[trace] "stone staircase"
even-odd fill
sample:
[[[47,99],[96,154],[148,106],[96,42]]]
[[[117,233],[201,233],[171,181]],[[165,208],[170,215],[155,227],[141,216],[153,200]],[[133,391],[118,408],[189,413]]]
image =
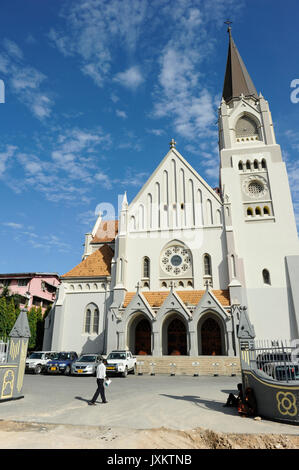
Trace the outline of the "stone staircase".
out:
[[[197,356],[193,357],[189,356],[169,356],[157,357],[142,355],[136,356],[137,362],[137,373],[145,375],[153,373],[158,374],[165,374],[169,375],[173,374],[178,375],[184,375],[193,376],[194,374],[203,375],[212,375],[231,376],[232,374],[241,375],[240,364],[240,360],[238,357],[228,356]],[[152,363],[156,364],[153,366],[150,364]],[[198,365],[194,365],[193,363],[198,363]],[[172,366],[169,364],[176,364]]]

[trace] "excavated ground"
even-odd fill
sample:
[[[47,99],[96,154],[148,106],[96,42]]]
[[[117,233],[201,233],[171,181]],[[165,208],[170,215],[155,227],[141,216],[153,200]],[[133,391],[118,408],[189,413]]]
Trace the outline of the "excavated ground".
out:
[[[262,434],[244,434],[222,433],[198,428],[186,431],[169,429],[163,427],[155,429],[138,430],[91,426],[60,425],[6,421],[0,421],[0,440],[2,449],[299,449],[299,436],[290,435]]]

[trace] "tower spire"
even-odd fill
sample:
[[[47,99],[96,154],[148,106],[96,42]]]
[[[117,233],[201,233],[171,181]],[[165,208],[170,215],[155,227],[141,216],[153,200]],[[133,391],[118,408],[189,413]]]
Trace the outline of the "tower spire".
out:
[[[235,97],[239,97],[242,93],[245,97],[246,96],[254,95],[257,99],[258,95],[257,92],[249,74],[243,61],[236,46],[232,37],[231,30],[231,26],[232,22],[228,20],[224,23],[228,25],[227,31],[229,35],[229,43],[227,60],[225,76],[222,96],[226,102]]]

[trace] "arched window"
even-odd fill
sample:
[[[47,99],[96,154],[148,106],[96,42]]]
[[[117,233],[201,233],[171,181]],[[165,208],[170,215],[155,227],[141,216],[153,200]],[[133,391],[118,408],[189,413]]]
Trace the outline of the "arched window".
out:
[[[267,269],[263,269],[262,273],[263,279],[264,284],[271,285],[270,274],[268,270]]]
[[[211,225],[213,224],[213,214],[212,203],[210,199],[207,199],[206,203],[207,205],[207,212],[208,224]]]
[[[264,160],[263,158],[261,164],[263,169],[266,169],[267,167],[265,158]]]
[[[96,307],[93,313],[93,325],[92,332],[98,334],[99,324],[99,311]]]
[[[253,212],[252,208],[248,208],[247,211],[247,216],[253,216]]]
[[[258,207],[256,207],[255,212],[256,215],[261,215],[261,209]]]
[[[263,209],[264,216],[265,215],[270,215],[270,211],[268,207],[266,205]]]
[[[254,169],[258,169],[258,161],[256,160],[254,160]]]
[[[206,254],[204,256],[204,275],[211,276],[212,272],[211,271],[211,260],[210,255]]]
[[[90,333],[91,321],[91,310],[89,309],[86,310],[85,321],[85,330],[84,328],[85,333]]]
[[[150,261],[148,257],[145,257],[143,260],[143,277],[145,278],[149,278],[150,276]]]
[[[96,305],[94,304],[89,304],[86,309],[85,313],[84,324],[84,333],[91,334],[98,334],[99,330],[99,311]]]
[[[222,223],[222,217],[221,212],[218,208],[217,213],[217,221],[220,226]]]
[[[258,128],[256,122],[250,117],[246,115],[242,115],[238,120],[236,126],[236,137],[239,138],[245,137],[245,138],[253,136],[258,136]]]
[[[240,171],[243,171],[243,165],[242,161],[239,161],[238,168]]]
[[[131,216],[130,221],[130,229],[132,230],[136,230],[136,224],[135,217],[133,216]]]
[[[249,160],[247,160],[246,165],[246,169],[250,170],[251,169],[251,165]]]
[[[232,275],[234,279],[236,276],[236,269],[235,256],[233,255],[231,255],[231,261]]]

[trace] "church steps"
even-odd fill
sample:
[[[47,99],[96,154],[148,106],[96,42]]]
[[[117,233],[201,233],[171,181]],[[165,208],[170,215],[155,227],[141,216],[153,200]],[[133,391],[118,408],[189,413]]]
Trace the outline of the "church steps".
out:
[[[152,367],[149,363],[155,363],[154,370],[153,370],[155,374],[168,374],[175,373],[175,375],[188,375],[192,376],[196,373],[200,375],[214,375],[214,374],[230,376],[232,374],[240,374],[240,361],[238,357],[230,356],[169,356],[157,357],[141,355],[136,357],[137,361],[137,373],[150,374],[152,371]],[[200,365],[192,365],[193,362],[198,362]],[[171,362],[177,365],[174,367],[170,366]],[[143,362],[143,365],[139,366],[138,362]],[[237,365],[231,366],[232,363]],[[218,366],[214,366],[217,362]]]

